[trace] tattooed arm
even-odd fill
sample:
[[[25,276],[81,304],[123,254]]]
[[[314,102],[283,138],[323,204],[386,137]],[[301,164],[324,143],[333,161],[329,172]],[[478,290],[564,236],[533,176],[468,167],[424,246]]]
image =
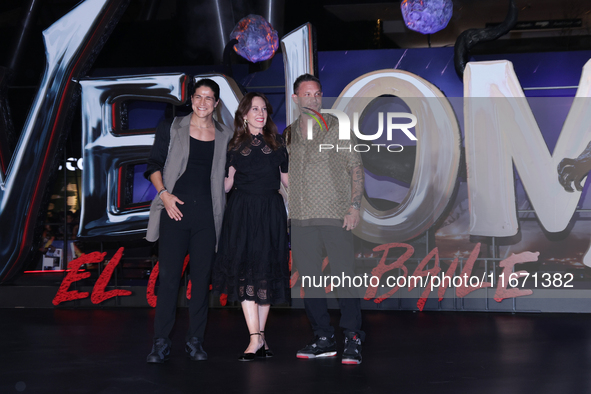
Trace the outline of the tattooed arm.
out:
[[[345,216],[343,226],[347,231],[351,230],[357,226],[360,220],[360,214],[359,210],[364,188],[364,172],[362,166],[356,166],[351,171],[351,179],[352,183],[351,192],[351,206]]]

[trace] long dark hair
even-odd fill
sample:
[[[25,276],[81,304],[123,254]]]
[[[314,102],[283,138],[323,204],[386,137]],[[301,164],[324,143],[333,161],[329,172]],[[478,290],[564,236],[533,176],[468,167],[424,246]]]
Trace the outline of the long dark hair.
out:
[[[234,118],[234,134],[228,145],[228,150],[237,148],[252,141],[252,137],[248,127],[244,125],[244,121],[248,112],[252,106],[252,102],[255,97],[259,97],[264,100],[267,111],[267,119],[266,124],[263,128],[263,137],[267,145],[273,150],[277,150],[280,146],[275,137],[278,135],[277,128],[270,116],[273,112],[272,107],[265,95],[261,93],[254,92],[250,92],[243,97],[240,102]]]

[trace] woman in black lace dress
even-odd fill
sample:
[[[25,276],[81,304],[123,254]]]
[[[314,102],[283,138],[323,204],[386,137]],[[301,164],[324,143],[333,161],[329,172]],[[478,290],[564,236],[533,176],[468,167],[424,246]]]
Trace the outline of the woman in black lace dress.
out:
[[[289,285],[287,217],[283,199],[279,193],[280,181],[287,187],[288,181],[288,158],[284,140],[277,132],[276,126],[268,115],[272,113],[272,109],[266,97],[259,93],[248,93],[241,101],[235,114],[234,135],[229,144],[226,163],[227,175],[225,182],[226,192],[232,190],[224,216],[221,236],[213,272],[214,292],[227,294],[229,301],[240,301],[250,334],[250,343],[239,359],[248,362],[258,357],[271,357],[272,353],[265,342],[264,329],[271,304],[289,301]]]

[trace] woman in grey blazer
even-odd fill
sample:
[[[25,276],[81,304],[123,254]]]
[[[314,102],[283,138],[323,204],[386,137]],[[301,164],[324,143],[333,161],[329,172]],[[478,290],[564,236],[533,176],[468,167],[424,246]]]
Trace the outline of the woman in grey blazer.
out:
[[[158,127],[145,175],[153,184],[158,192],[151,205],[147,236],[147,240],[153,242],[159,239],[159,285],[154,327],[154,344],[147,358],[147,363],[162,363],[169,358],[171,342],[169,336],[174,324],[179,286],[185,255],[189,251],[190,259],[191,297],[189,306],[190,324],[187,336],[186,351],[192,360],[207,360],[207,355],[202,346],[207,316],[210,276],[215,250],[220,233],[225,203],[224,179],[227,144],[232,135],[232,130],[212,119],[215,108],[219,103],[219,86],[212,79],[201,79],[190,89],[193,112],[187,116],[175,118],[172,122],[162,122]]]

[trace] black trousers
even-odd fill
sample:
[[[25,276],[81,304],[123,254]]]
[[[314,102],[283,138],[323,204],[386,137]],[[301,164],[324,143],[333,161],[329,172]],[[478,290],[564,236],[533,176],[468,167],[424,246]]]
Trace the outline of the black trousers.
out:
[[[291,226],[291,243],[294,266],[298,269],[301,277],[306,276],[322,278],[323,245],[326,251],[331,269],[331,275],[340,275],[344,273],[350,276],[354,275],[354,261],[353,238],[352,233],[336,226]],[[330,320],[324,288],[309,288],[305,289],[304,303],[305,309],[315,335],[331,337],[335,330],[330,324]],[[339,305],[341,313],[340,326],[344,331],[345,335],[349,333],[357,333],[362,341],[366,335],[361,329],[362,320],[361,315],[360,298],[355,296],[356,292],[342,288],[337,291]]]
[[[216,237],[211,196],[199,196],[191,198],[184,196],[177,196],[184,204],[178,206],[183,215],[182,219],[178,222],[170,218],[163,208],[161,215],[159,242],[159,282],[156,311],[154,323],[154,338],[168,338],[175,322],[178,295],[184,260],[187,252],[190,254],[189,269],[192,286],[189,304],[190,326],[186,338],[197,337],[203,342],[204,333],[207,320],[209,287],[211,271],[215,251]]]

